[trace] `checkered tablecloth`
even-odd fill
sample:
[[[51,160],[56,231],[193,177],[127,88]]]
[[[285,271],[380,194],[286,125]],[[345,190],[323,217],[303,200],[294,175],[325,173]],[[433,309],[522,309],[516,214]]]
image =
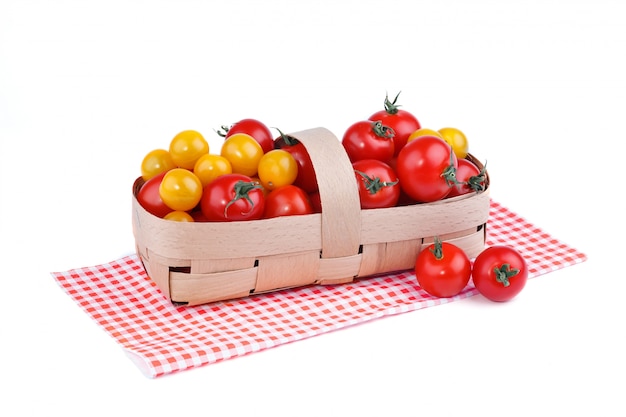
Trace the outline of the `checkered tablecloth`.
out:
[[[353,283],[331,286],[311,286],[192,307],[174,307],[162,294],[146,274],[138,258],[132,255],[105,264],[52,273],[53,277],[68,295],[123,348],[147,376],[156,377],[248,354],[385,316],[402,313],[451,302],[476,295],[477,291],[470,285],[460,294],[451,298],[441,299],[430,296],[419,287],[412,271],[359,280]],[[487,245],[502,244],[511,245],[520,251],[528,262],[529,276],[533,277],[585,261],[586,255],[561,242],[497,202],[492,201],[487,231]]]

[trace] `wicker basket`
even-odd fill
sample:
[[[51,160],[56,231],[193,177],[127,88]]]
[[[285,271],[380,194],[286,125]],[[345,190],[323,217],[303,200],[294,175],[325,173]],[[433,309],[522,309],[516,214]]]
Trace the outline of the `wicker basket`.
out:
[[[490,203],[489,190],[434,202],[381,209],[361,210],[356,182],[351,164],[338,138],[325,128],[315,128],[291,134],[306,146],[315,170],[323,209],[322,213],[238,222],[202,222],[192,223],[169,221],[154,216],[141,207],[135,196],[143,183],[141,177],[134,182],[132,205],[133,215],[132,220],[137,252],[149,276],[173,303],[192,305],[247,296],[286,288],[317,284],[321,285],[346,283],[358,278],[413,268],[417,254],[437,236],[463,248],[471,259],[483,250]],[[480,162],[468,154],[468,158],[482,168]]]

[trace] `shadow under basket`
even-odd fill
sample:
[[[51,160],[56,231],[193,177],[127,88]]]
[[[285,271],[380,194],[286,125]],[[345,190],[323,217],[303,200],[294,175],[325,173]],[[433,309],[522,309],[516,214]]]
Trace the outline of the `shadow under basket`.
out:
[[[173,304],[194,305],[242,297],[298,286],[340,284],[371,276],[414,268],[416,257],[422,249],[434,241],[435,236],[459,246],[471,259],[484,249],[490,205],[488,178],[485,191],[444,199],[439,201],[387,208],[362,210],[352,166],[340,141],[329,130],[320,127],[289,134],[305,146],[310,156],[316,173],[323,213],[238,222],[180,222],[161,219],[147,212],[138,202],[136,196],[143,183],[141,176],[133,184],[132,221],[137,253],[148,275]],[[483,165],[469,154],[468,158],[482,170]]]

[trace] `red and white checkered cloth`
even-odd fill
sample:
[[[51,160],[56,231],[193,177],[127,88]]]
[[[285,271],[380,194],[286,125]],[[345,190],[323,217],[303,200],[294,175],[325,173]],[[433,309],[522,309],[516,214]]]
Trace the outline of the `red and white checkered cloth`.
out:
[[[137,256],[128,256],[106,264],[52,273],[57,282],[78,305],[127,351],[129,355],[148,377],[156,377],[233,358],[385,316],[408,312],[477,295],[477,291],[469,285],[461,294],[451,298],[441,299],[430,296],[419,287],[412,270],[333,286],[313,286],[287,290],[245,298],[191,307],[174,307],[163,295],[146,274]],[[559,241],[500,204],[492,201],[487,231],[487,245],[502,244],[511,245],[520,251],[528,262],[530,278],[585,261],[586,255]]]

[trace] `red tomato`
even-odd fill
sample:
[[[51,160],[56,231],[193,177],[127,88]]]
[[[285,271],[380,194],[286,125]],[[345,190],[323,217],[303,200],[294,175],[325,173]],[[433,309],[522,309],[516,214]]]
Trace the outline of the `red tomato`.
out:
[[[304,145],[296,139],[284,134],[280,130],[276,129],[280,132],[280,137],[276,138],[273,145],[277,148],[282,149],[292,154],[298,165],[298,173],[294,185],[298,186],[308,193],[312,193],[318,189],[316,176],[311,159]]]
[[[137,194],[137,200],[144,209],[155,216],[162,218],[173,210],[164,203],[160,196],[159,189],[163,178],[167,172],[162,172],[145,182]]]
[[[479,292],[489,300],[501,302],[510,300],[522,291],[528,279],[528,269],[527,264],[524,258],[518,251],[511,247],[503,245],[496,245],[488,248],[481,252],[476,258],[473,265],[472,276],[474,285]]]
[[[397,173],[400,180],[400,185],[407,195],[418,202],[431,202],[439,200],[447,196],[456,181],[456,170],[458,166],[458,161],[451,147],[443,139],[433,136],[423,136],[410,141],[399,153],[397,163]]]
[[[471,261],[462,249],[453,244],[446,242],[442,242],[436,237],[435,242],[424,249],[417,256],[415,268],[415,272],[418,283],[423,290],[436,297],[445,298],[454,296],[460,293],[467,285],[471,276]]]
[[[321,213],[322,211],[321,198],[319,191],[320,190],[318,190],[314,192],[309,194],[309,200],[313,209],[314,213]]]
[[[271,191],[267,196],[265,202],[265,218],[270,218],[282,216],[312,214],[314,211],[307,195],[302,189],[294,185],[287,185]]]
[[[378,121],[363,120],[352,124],[346,131],[343,136],[342,143],[351,161],[355,162],[362,159],[377,159],[387,163],[390,162],[394,155],[394,134],[393,130]]]
[[[392,207],[397,204],[400,196],[400,185],[396,174],[390,166],[381,161],[373,159],[365,159],[354,162],[353,166],[359,190],[360,201],[362,209],[380,208]]]
[[[456,173],[456,179],[458,183],[453,185],[448,194],[447,197],[451,197],[475,192],[483,191],[485,188],[485,172],[478,169],[478,167],[472,162],[466,159],[458,159],[458,165]]]
[[[410,135],[417,130],[421,128],[421,126],[417,118],[411,113],[407,111],[399,109],[396,103],[400,93],[398,93],[392,103],[386,95],[384,104],[385,110],[378,111],[368,118],[369,120],[376,121],[381,121],[383,125],[390,127],[395,133],[394,140],[395,150],[394,150],[396,157],[400,151],[406,144]]]
[[[217,178],[204,187],[201,202],[200,202],[202,213],[208,221],[238,221],[259,219],[263,216],[264,208],[264,194],[261,186],[249,177],[241,174],[226,174]]]
[[[226,132],[217,132],[222,136],[227,138],[236,133],[244,133],[253,137],[261,146],[265,154],[274,148],[274,139],[270,130],[264,123],[256,119],[248,118],[240,120],[229,128],[225,126],[222,126],[222,130]]]

